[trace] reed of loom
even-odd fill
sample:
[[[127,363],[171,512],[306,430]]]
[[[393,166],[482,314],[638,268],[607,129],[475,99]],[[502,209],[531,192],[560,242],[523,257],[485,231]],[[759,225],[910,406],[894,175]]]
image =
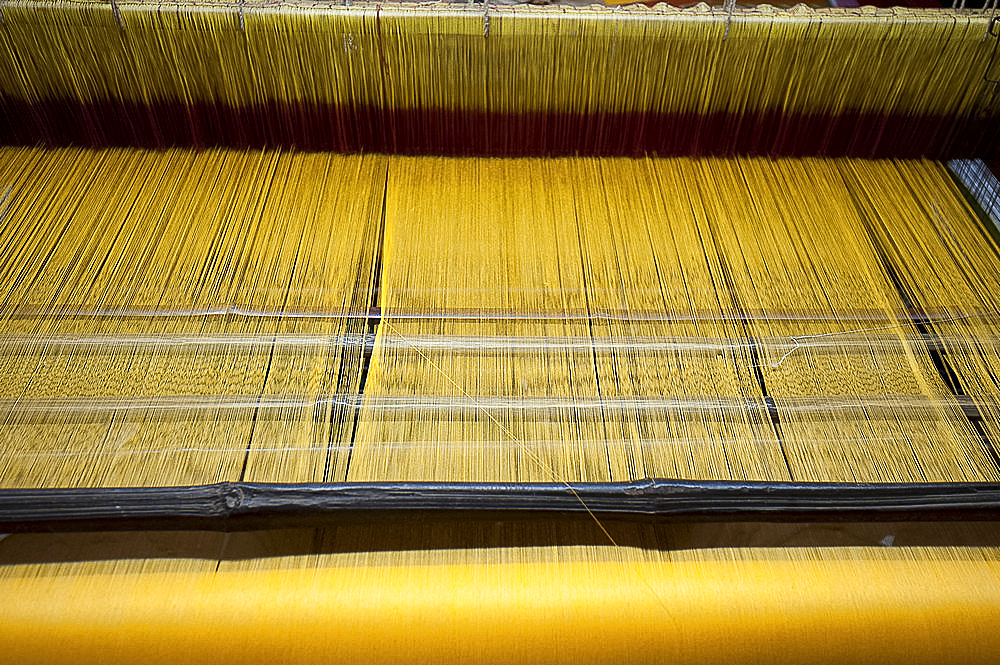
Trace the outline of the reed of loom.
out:
[[[1000,661],[1000,574],[996,522],[1000,508],[1000,356],[1000,253],[976,206],[937,159],[1000,159],[998,27],[989,12],[977,10],[573,7],[34,0],[0,3],[0,413],[0,529],[0,662],[499,662],[978,663]],[[997,191],[980,161],[983,191]]]

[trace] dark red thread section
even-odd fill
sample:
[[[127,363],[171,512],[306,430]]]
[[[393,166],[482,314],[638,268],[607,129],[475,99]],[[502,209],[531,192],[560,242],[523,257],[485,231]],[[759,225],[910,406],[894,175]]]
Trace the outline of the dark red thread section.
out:
[[[26,102],[0,98],[0,143],[26,145],[39,143],[52,146],[221,147],[246,148],[282,147],[343,152],[378,152],[407,154],[526,156],[593,155],[730,155],[890,157],[977,157],[1000,160],[1000,124],[995,117],[961,118],[935,116],[913,117],[874,114],[846,115],[784,115],[774,112],[739,115],[719,113],[706,115],[641,113],[574,114],[562,113],[496,113],[421,109],[405,110],[314,105],[272,105],[237,108],[214,104],[186,105],[162,102],[148,106],[117,102],[83,104],[73,101]]]

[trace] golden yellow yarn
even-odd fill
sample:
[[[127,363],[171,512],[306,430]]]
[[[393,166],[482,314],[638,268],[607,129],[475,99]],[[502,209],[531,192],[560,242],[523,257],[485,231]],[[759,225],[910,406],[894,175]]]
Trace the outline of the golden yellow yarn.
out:
[[[430,109],[502,113],[561,112],[737,113],[752,121],[753,114],[779,111],[789,115],[862,114],[962,117],[976,108],[978,94],[987,89],[982,73],[993,45],[983,37],[990,16],[973,12],[933,10],[741,9],[729,20],[719,8],[587,9],[516,7],[465,8],[458,6],[428,8],[403,4],[342,6],[305,4],[119,2],[117,13],[107,1],[6,2],[0,32],[0,95],[22,101],[215,103],[227,107],[262,107],[272,102],[329,105],[347,109]]]

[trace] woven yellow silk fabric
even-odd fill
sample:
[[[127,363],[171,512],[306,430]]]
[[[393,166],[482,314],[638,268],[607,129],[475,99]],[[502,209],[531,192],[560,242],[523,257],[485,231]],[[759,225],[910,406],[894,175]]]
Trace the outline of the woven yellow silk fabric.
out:
[[[709,561],[662,564],[611,562],[335,567],[321,569],[175,574],[62,576],[0,581],[6,601],[0,611],[0,633],[5,645],[0,662],[34,663],[79,662],[214,663],[221,657],[249,662],[308,663],[487,663],[662,662],[804,663],[859,662],[964,663],[989,662],[1000,656],[995,626],[1000,616],[1000,580],[996,563],[979,560],[936,561],[874,558],[851,561]]]

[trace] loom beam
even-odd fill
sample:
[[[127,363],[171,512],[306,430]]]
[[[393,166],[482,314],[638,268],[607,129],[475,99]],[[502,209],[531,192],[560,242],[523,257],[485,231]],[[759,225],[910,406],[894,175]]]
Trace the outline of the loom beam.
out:
[[[0,490],[0,530],[11,532],[56,531],[86,531],[108,529],[193,529],[233,530],[315,525],[343,521],[391,521],[428,517],[451,519],[582,517],[596,519],[805,522],[1000,519],[1000,483],[820,483],[668,480],[651,479],[629,482],[587,483],[503,483],[385,482],[314,484],[267,484],[234,482],[182,487],[80,488]]]

